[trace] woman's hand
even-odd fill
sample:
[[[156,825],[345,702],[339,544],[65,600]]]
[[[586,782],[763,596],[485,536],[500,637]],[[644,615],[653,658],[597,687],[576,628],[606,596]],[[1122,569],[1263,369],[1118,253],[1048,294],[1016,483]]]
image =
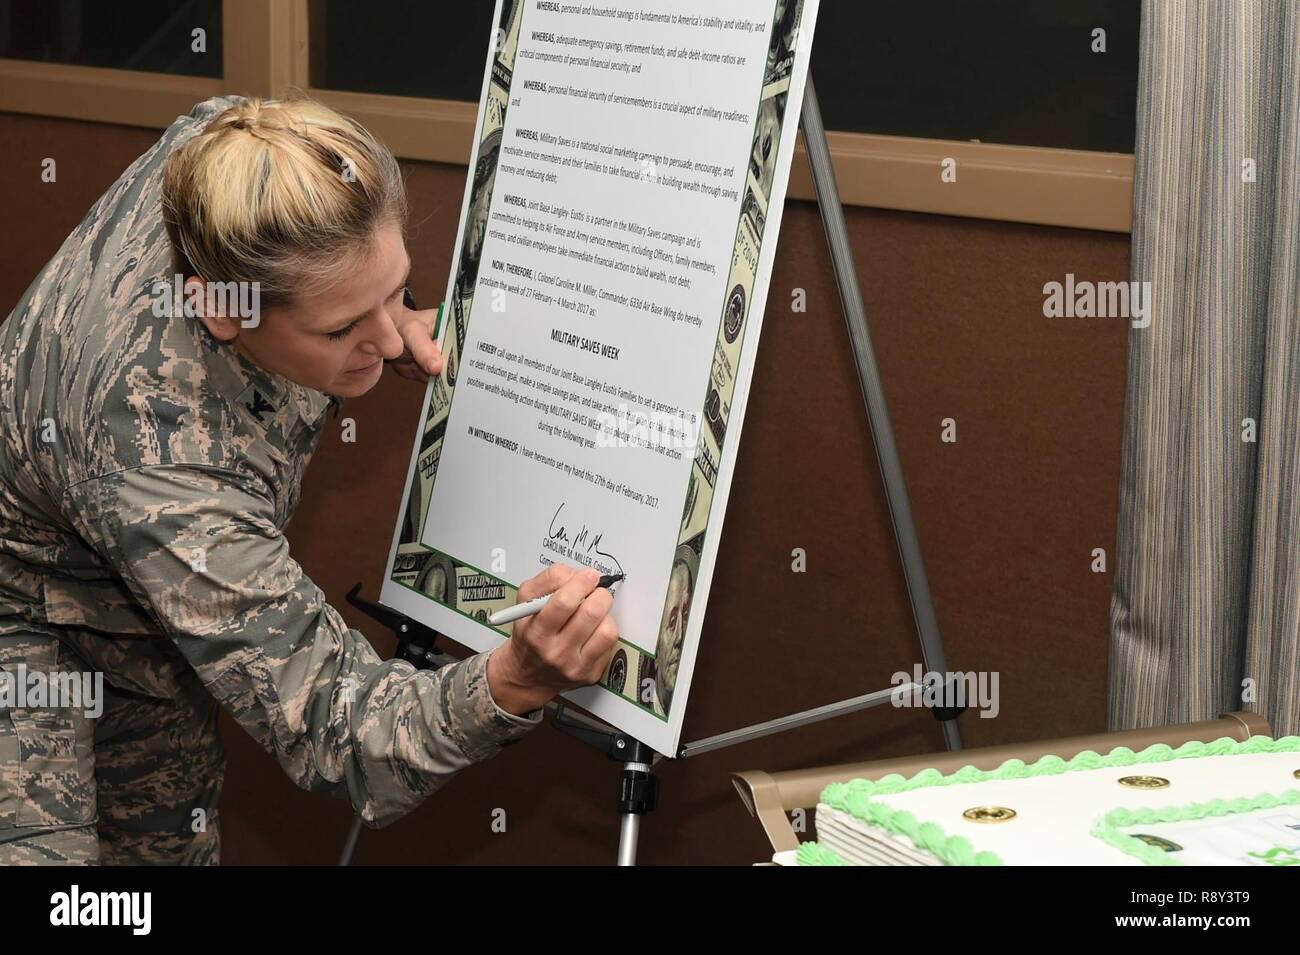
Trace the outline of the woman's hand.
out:
[[[402,356],[386,362],[395,372],[403,377],[423,383],[441,372],[443,365],[443,355],[433,339],[433,335],[438,313],[438,309],[422,310],[412,310],[403,306],[400,317],[394,322],[407,347]]]
[[[488,686],[499,707],[516,715],[526,714],[542,706],[561,691],[597,683],[609,664],[618,643],[618,629],[609,612],[614,597],[609,590],[597,586],[601,575],[597,571],[553,564],[545,571],[520,585],[516,602],[523,603],[549,593],[554,594],[541,611],[513,623],[511,639],[491,653],[488,664]]]

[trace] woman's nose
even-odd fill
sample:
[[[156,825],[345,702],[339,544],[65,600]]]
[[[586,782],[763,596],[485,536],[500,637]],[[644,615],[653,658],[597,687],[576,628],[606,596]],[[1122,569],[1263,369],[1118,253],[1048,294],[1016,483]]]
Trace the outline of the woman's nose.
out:
[[[390,360],[401,357],[405,350],[405,343],[397,329],[395,324],[386,310],[381,308],[379,312],[378,323],[374,339],[374,343],[383,358]]]

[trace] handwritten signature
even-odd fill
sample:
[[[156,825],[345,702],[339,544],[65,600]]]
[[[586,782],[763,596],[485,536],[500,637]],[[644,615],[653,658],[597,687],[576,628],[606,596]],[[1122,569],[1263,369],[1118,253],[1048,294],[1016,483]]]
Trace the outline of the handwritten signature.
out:
[[[588,528],[585,523],[571,540],[567,527],[561,522],[557,528],[561,512],[568,502],[562,502],[554,514],[549,525],[547,539],[567,543],[574,554],[581,552],[585,554],[594,553],[613,563],[619,573],[624,573],[622,565],[613,554],[601,549],[604,534]],[[579,550],[585,546],[585,550]]]

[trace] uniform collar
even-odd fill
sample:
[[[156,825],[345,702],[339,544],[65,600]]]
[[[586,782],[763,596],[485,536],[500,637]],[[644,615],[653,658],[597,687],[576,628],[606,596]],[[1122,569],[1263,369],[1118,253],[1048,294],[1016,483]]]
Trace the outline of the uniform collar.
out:
[[[219,390],[228,398],[239,405],[263,427],[269,427],[276,422],[289,426],[294,415],[311,428],[319,426],[326,410],[338,400],[261,368],[244,357],[231,344],[219,341],[209,334],[203,334],[210,360],[209,367],[217,376]]]

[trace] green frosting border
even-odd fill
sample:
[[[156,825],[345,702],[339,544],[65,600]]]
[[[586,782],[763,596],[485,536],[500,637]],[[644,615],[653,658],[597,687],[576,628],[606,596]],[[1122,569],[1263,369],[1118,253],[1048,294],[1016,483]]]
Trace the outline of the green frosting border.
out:
[[[848,866],[849,864],[830,849],[821,845],[814,841],[809,841],[800,844],[796,853],[797,864],[801,866]]]
[[[1160,742],[1137,752],[1121,746],[1104,755],[1088,749],[1067,760],[1055,755],[1045,755],[1030,765],[1014,757],[993,770],[981,770],[969,764],[948,775],[930,767],[909,778],[894,773],[877,780],[856,779],[826,786],[819,801],[871,825],[910,839],[917,848],[931,853],[948,865],[1003,865],[996,853],[976,850],[965,837],[948,835],[937,823],[919,821],[911,813],[871,801],[870,796],[900,793],[928,787],[1057,775],[1072,772],[1211,756],[1287,752],[1300,752],[1300,735],[1277,738],[1255,736],[1243,741],[1223,737],[1210,742],[1189,741],[1174,748]],[[797,858],[801,865],[834,864],[824,860],[837,855],[812,841],[801,845]],[[818,846],[806,851],[802,846]]]
[[[1149,866],[1185,866],[1186,864],[1170,853],[1125,833],[1120,828],[1222,816],[1289,805],[1300,805],[1300,790],[1292,789],[1275,794],[1262,793],[1252,798],[1241,797],[1230,800],[1217,799],[1206,802],[1156,808],[1129,809],[1117,808],[1108,812],[1094,824],[1091,834]]]

